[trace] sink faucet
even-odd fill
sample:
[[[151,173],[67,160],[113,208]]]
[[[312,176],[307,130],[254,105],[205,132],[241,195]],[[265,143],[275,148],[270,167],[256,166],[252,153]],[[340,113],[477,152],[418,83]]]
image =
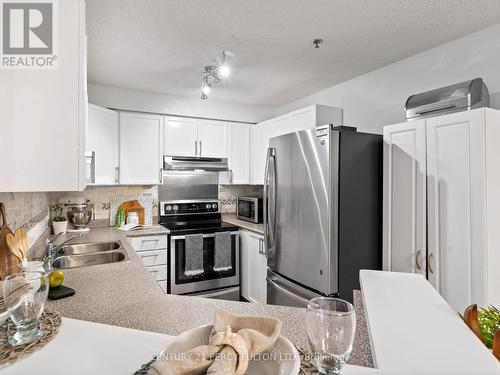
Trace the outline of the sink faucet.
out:
[[[69,237],[64,241],[60,244],[54,247],[54,242],[62,236],[63,232],[56,234],[51,240],[47,239],[46,244],[46,250],[44,259],[46,263],[45,267],[48,273],[52,268],[52,262],[55,254],[65,245],[74,238],[79,237],[83,235],[82,233],[73,235]]]

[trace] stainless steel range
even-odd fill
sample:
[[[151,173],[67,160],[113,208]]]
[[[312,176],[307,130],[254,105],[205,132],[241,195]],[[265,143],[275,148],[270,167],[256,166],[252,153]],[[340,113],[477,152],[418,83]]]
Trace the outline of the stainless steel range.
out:
[[[159,186],[160,208],[160,224],[169,230],[168,239],[168,252],[169,266],[167,291],[171,294],[178,294],[222,299],[239,300],[239,227],[222,222],[217,195],[218,173],[188,171],[184,172],[170,171],[164,174],[164,185]]]

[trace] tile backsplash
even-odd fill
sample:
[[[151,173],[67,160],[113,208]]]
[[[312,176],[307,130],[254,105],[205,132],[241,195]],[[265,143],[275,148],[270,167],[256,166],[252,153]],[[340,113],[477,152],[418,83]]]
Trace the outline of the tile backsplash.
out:
[[[83,192],[59,192],[50,194],[50,201],[52,213],[53,214],[58,212],[58,203],[60,198],[65,197],[79,197],[87,199],[90,201],[90,205],[94,211],[94,220],[108,220],[113,219],[112,207],[111,202],[116,202],[116,197],[135,196],[144,195],[152,201],[152,215],[157,216],[155,209],[157,206],[158,194],[158,190],[157,186],[144,186],[140,185],[138,186],[88,186]]]
[[[30,244],[34,243],[48,227],[49,211],[50,197],[50,193],[44,192],[33,192],[28,193],[0,193],[0,202],[4,203],[6,209],[7,223],[12,230],[20,228],[24,229],[28,232],[28,236]]]
[[[263,185],[219,185],[219,199],[221,203],[221,213],[236,213],[236,204],[238,196],[263,196]]]
[[[116,202],[117,197],[134,196],[144,196],[147,201],[151,201],[151,213],[154,218],[158,216],[158,186],[90,186],[81,192],[59,192],[11,193],[0,193],[0,202],[5,203],[9,226],[14,230],[21,227],[27,230],[32,244],[48,227],[50,217],[59,212],[58,205],[59,199],[63,197],[82,197],[89,200],[91,206],[94,210],[94,220],[110,221],[111,216],[114,216],[112,212],[112,201]],[[220,185],[218,194],[221,205],[221,213],[234,213],[236,209],[236,201],[238,196],[245,195],[262,195],[262,186],[256,185]]]

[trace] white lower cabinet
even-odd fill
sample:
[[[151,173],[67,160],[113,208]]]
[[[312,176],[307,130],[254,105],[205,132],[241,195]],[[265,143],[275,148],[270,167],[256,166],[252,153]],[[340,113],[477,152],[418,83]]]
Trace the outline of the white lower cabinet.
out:
[[[167,235],[157,235],[155,236],[129,237],[128,240],[145,266],[162,290],[167,293],[168,262],[167,251]]]
[[[420,273],[426,277],[455,311],[462,313],[469,304],[483,306],[500,304],[500,230],[500,148],[500,111],[483,108],[464,112],[451,114],[385,127],[384,134],[384,270]]]
[[[240,250],[241,254],[240,277],[240,288],[242,297],[254,303],[266,304],[267,298],[267,284],[266,280],[267,272],[267,260],[264,249],[264,236],[247,230],[240,230]]]

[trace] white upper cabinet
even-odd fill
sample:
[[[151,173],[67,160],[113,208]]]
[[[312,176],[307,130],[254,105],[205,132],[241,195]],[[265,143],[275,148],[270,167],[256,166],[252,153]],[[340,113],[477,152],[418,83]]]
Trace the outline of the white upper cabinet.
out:
[[[258,124],[251,127],[251,144],[250,167],[251,171],[250,184],[263,184],[267,151],[270,138],[302,130],[313,128],[318,125],[331,124],[342,125],[343,113],[341,108],[332,107],[320,105],[313,105],[266,121]]]
[[[119,176],[120,184],[130,185],[139,184],[157,184],[161,183],[162,169],[161,161],[162,125],[163,121],[161,116],[140,113],[120,112],[120,167]]]
[[[271,129],[269,134],[269,138],[289,133],[294,131],[291,127],[291,123],[289,114],[287,114],[270,120],[271,124]]]
[[[194,119],[195,118],[173,117],[168,116],[165,120],[164,143],[164,154],[171,156],[210,157],[228,158],[228,123],[223,121]]]
[[[269,141],[272,130],[272,121],[267,121],[251,126],[251,139],[250,144],[251,144],[250,175],[250,183],[255,184],[262,185],[264,182],[265,167],[267,151],[269,145]]]
[[[57,67],[46,69],[0,69],[0,154],[1,164],[0,192],[45,191],[74,191],[83,190],[86,184],[85,171],[85,143],[87,111],[85,4],[84,0],[66,0],[57,2],[57,10],[54,14],[58,30],[54,43],[57,47]]]
[[[209,157],[228,158],[228,123],[223,121],[209,120],[200,120],[198,122],[198,156],[203,157]]]
[[[291,132],[308,129],[315,126],[328,124],[341,125],[343,121],[342,112],[339,108],[321,105],[313,105],[292,112],[289,114],[290,122],[290,128]]]
[[[418,272],[424,274],[456,312],[462,312],[470,303],[483,306],[500,304],[500,230],[500,148],[500,111],[485,108],[445,115],[384,127],[384,269],[405,272]],[[420,270],[416,260],[425,271]]]
[[[89,103],[88,130],[87,151],[94,153],[94,172],[95,178],[93,184],[98,185],[110,185],[118,183],[119,151],[119,115],[117,111],[107,109]]]
[[[233,123],[229,123],[229,151],[228,155],[229,159],[229,184],[250,184],[250,124]]]
[[[383,214],[385,231],[383,237],[384,247],[383,270],[396,270],[402,272],[419,273],[426,276],[426,137],[425,119],[391,126],[384,127],[384,204]]]
[[[198,152],[198,121],[197,119],[182,117],[170,117],[165,117],[164,144],[164,154],[171,156],[197,156]]]

